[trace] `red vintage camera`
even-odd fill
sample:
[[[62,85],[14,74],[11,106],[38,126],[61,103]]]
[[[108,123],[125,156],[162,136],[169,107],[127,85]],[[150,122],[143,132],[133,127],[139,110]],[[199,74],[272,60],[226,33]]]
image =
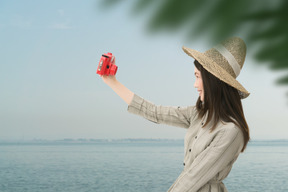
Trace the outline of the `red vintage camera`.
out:
[[[118,67],[115,64],[115,57],[112,53],[108,52],[107,54],[103,54],[99,62],[99,64],[96,73],[100,75],[115,75],[117,71]]]

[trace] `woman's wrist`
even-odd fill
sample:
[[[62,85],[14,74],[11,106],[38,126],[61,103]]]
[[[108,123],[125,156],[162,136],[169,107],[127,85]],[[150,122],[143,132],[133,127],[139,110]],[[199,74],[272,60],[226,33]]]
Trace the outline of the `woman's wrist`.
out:
[[[102,76],[103,81],[109,86],[111,87],[116,84],[117,84],[117,80],[115,76]]]
[[[134,94],[134,93],[127,88],[117,80],[115,76],[102,76],[103,81],[114,91],[129,105],[133,98]]]

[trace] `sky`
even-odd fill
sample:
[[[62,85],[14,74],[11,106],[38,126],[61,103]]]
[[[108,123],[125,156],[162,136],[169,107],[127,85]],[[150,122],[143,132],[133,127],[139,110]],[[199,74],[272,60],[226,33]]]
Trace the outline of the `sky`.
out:
[[[182,45],[204,52],[211,47],[204,37],[188,42],[182,32],[167,33],[163,32],[151,34],[146,30],[147,17],[142,15],[136,17],[131,14],[131,6],[129,2],[120,4],[110,9],[105,9],[99,5],[99,1],[92,0],[82,1],[39,1],[1,0],[0,5],[0,119],[0,140],[26,140],[41,139],[54,140],[68,138],[76,139],[81,138],[96,139],[141,138],[155,138],[184,139],[185,129],[152,123],[142,118],[127,112],[127,106],[102,80],[95,72],[102,53],[112,52],[116,57],[116,62],[118,66],[117,79],[136,94],[158,105],[183,106],[194,105],[199,96],[193,85],[195,81],[193,59],[187,56],[181,49]],[[288,139],[287,121],[288,113],[288,106],[287,87],[275,85],[275,81],[283,72],[270,71],[264,64],[257,64],[248,48],[247,59],[237,80],[252,94],[242,102],[245,114],[251,133],[252,140],[271,139]]]

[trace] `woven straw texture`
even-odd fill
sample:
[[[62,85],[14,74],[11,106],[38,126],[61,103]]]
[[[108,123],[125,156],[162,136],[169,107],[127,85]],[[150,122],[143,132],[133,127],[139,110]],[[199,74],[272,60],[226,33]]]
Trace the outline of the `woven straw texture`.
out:
[[[243,99],[248,97],[250,93],[236,80],[236,76],[232,68],[229,63],[223,55],[218,52],[215,48],[212,48],[203,53],[183,46],[182,48],[186,54],[197,60],[206,70],[215,76],[222,81],[237,89],[239,93],[241,98]],[[244,42],[241,38],[236,37],[225,40],[220,44],[225,47],[234,57],[242,69],[245,60],[246,52],[246,46]]]

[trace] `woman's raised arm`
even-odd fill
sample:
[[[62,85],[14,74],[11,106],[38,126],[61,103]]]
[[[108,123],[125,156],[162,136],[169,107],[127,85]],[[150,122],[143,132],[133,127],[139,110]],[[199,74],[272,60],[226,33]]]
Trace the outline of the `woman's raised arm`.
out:
[[[103,75],[102,78],[105,83],[109,86],[129,105],[133,99],[134,93],[131,91],[117,80],[115,76],[109,76]]]

